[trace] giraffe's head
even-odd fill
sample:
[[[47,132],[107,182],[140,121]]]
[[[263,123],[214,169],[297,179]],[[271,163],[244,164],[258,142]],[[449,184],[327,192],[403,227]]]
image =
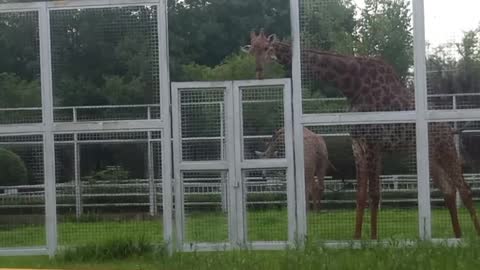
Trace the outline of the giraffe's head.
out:
[[[255,154],[260,158],[279,158],[281,154],[280,150],[281,151],[284,151],[285,137],[285,132],[284,128],[280,128],[280,129],[274,131],[272,135],[271,139],[266,145],[266,150],[265,152],[255,151]]]
[[[262,29],[258,35],[253,30],[250,34],[250,44],[243,47],[242,48],[243,51],[247,52],[255,57],[256,65],[256,75],[257,79],[263,79],[263,72],[266,64],[270,61],[276,59],[275,52],[275,48],[274,50],[273,44],[276,40],[276,36],[274,34],[266,36]]]

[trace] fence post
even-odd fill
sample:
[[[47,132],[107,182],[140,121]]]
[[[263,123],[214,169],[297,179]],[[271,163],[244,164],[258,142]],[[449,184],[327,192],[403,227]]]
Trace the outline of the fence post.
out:
[[[221,195],[222,211],[225,213],[227,213],[228,209],[228,194],[227,183],[224,170],[221,173],[221,178],[220,189]]]
[[[220,108],[220,120],[221,118],[220,125],[220,150],[221,160],[225,160],[225,149],[224,145],[225,141],[224,134],[224,120],[225,122],[224,108],[222,103],[219,104]],[[228,196],[227,183],[225,175],[225,172],[221,172],[221,181],[220,186],[222,209],[223,212],[226,213],[228,209],[227,210],[228,200]]]
[[[415,76],[415,98],[416,120],[416,146],[418,193],[419,217],[419,235],[421,240],[431,240],[431,212],[430,189],[429,154],[429,149],[428,145],[429,141],[428,135],[427,108],[427,87],[426,64],[425,28],[424,17],[424,0],[417,0],[413,2],[413,19],[414,41],[414,54]]]
[[[152,135],[150,130],[148,133],[147,150],[148,154],[147,159],[148,168],[149,190],[149,211],[151,216],[155,216],[158,213],[157,206],[156,189],[154,171],[154,159],[152,143]]]
[[[44,177],[45,185],[45,203],[47,247],[49,256],[52,257],[55,255],[57,248],[57,223],[56,190],[55,167],[55,156],[53,126],[54,121],[53,108],[52,72],[51,53],[51,47],[50,24],[49,11],[47,3],[45,1],[39,11],[39,28],[40,50],[41,82],[42,110],[42,114],[44,127],[43,138]]]
[[[74,135],[74,175],[75,197],[76,215],[77,219],[79,219],[83,213],[82,198],[81,184],[80,159],[80,146],[78,143],[78,135],[76,132]]]
[[[293,126],[295,175],[296,220],[296,241],[299,246],[303,246],[307,235],[307,218],[305,192],[304,161],[303,128],[302,120],[303,116],[302,99],[301,54],[300,29],[300,5],[299,0],[290,0],[290,12],[292,39],[292,88],[293,120]]]
[[[461,157],[460,144],[460,133],[458,130],[458,123],[456,122],[454,122],[454,130],[456,131],[454,135],[454,141],[457,153],[458,156]],[[460,195],[457,188],[456,195],[456,207],[459,208],[461,207],[461,200]],[[457,109],[457,96],[455,95],[454,94],[452,98],[453,104],[452,109],[455,110]]]
[[[172,184],[173,180],[172,175],[172,151],[171,112],[171,100],[169,64],[168,27],[167,0],[158,0],[157,21],[158,40],[159,80],[160,78],[159,92],[161,107],[161,118],[164,122],[161,135],[162,141],[161,153],[162,163],[162,197],[163,231],[164,242],[166,243],[169,255],[173,253],[174,244],[173,229],[173,189]]]

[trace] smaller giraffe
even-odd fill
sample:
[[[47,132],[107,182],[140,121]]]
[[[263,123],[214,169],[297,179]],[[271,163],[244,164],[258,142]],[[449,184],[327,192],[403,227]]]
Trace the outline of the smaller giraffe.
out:
[[[325,187],[324,179],[329,166],[333,167],[329,160],[327,147],[323,137],[304,127],[304,166],[306,190],[306,198],[313,203],[311,209],[316,211],[320,211],[321,200],[323,196]],[[282,145],[285,145],[284,128],[279,128],[274,134],[271,140],[268,144],[265,152],[256,151],[257,156],[264,158],[276,158]],[[317,179],[315,181],[315,175]]]

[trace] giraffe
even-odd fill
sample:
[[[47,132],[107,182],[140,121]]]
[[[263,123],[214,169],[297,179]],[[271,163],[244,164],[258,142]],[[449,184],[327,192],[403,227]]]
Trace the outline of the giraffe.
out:
[[[379,58],[359,56],[349,56],[312,49],[302,49],[302,64],[307,65],[317,79],[333,84],[347,98],[351,112],[392,111],[401,111],[414,110],[414,93],[405,87],[392,66]],[[371,219],[370,239],[378,239],[377,224],[380,196],[380,173],[382,169],[382,154],[403,149],[413,146],[415,142],[414,136],[415,124],[398,124],[354,125],[351,130],[352,146],[355,163],[357,184],[354,239],[361,239],[364,211],[367,205],[367,195],[370,199]],[[455,203],[457,189],[465,206],[468,210],[476,231],[480,236],[480,225],[472,198],[472,191],[463,176],[462,162],[456,150],[453,137],[454,130],[446,123],[430,123],[429,128],[429,149],[430,169],[433,182],[443,194],[445,204],[449,211],[454,234],[456,238],[461,238],[462,234],[458,219],[457,209]],[[256,78],[262,80],[264,65],[273,59],[290,69],[292,61],[292,52],[290,44],[278,40],[275,35],[266,36],[263,30],[257,35],[253,30],[250,34],[250,44],[242,48],[256,58]]]
[[[329,160],[327,147],[323,137],[306,128],[303,129],[304,145],[304,164],[306,197],[312,202],[312,210],[318,211],[320,208],[321,200],[323,196],[325,187],[324,181],[328,168],[331,167],[335,169]],[[262,158],[274,158],[278,156],[278,152],[283,144],[285,146],[284,135],[285,131],[284,128],[279,128],[273,135],[271,140],[268,144],[265,152],[255,151],[256,155]],[[315,175],[317,179],[315,180]]]

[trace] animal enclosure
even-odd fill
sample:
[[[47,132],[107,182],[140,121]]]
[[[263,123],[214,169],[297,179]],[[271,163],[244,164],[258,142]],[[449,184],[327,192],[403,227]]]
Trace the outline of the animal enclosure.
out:
[[[195,19],[205,16],[216,18],[205,6],[198,10],[181,1],[169,6],[166,0],[72,0],[0,4],[0,194],[0,255],[55,254],[60,248],[107,241],[118,238],[145,239],[173,251],[222,250],[239,248],[279,249],[311,241],[337,246],[358,239],[436,240],[480,234],[477,213],[480,197],[479,105],[480,31],[467,32],[457,44],[438,45],[432,24],[431,4],[427,0],[399,1],[373,1],[293,0],[267,8],[268,19],[252,11],[248,15],[234,4],[223,3],[248,26],[265,25],[264,31],[218,23],[206,26]],[[242,30],[231,34],[228,27]]]

